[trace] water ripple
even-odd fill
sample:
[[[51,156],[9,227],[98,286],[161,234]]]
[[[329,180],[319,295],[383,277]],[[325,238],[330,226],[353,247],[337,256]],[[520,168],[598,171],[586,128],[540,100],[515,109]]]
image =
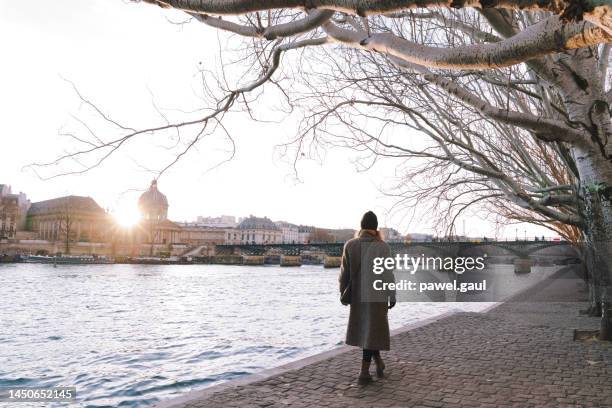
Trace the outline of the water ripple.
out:
[[[333,348],[343,340],[348,309],[339,304],[337,293],[337,270],[308,265],[300,268],[219,266],[213,265],[105,265],[61,266],[24,264],[14,265],[0,264],[0,321],[2,325],[0,364],[0,386],[77,386],[78,406],[95,407],[144,407],[191,390],[233,379]],[[398,327],[412,320],[431,316],[449,310],[450,304],[398,304],[391,314],[391,327]]]

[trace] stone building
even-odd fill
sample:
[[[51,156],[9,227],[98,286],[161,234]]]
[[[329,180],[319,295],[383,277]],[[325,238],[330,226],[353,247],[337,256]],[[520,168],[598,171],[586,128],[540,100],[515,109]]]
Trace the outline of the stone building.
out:
[[[24,193],[13,194],[10,185],[0,184],[0,240],[5,239],[13,239],[17,237],[17,232],[25,229],[25,224],[27,212],[30,206],[30,202]]]
[[[219,228],[235,228],[237,225],[236,217],[228,215],[222,215],[218,217],[210,217],[198,216],[196,224],[198,226],[212,227]]]
[[[138,207],[142,217],[139,227],[141,238],[141,242],[152,244],[171,244],[180,242],[181,227],[177,224],[167,219],[168,208],[169,206],[166,196],[158,190],[157,180],[153,180],[148,190],[141,195],[138,201]]]
[[[298,243],[302,244],[306,244],[310,243],[310,238],[315,229],[315,227],[311,226],[300,225],[298,228]]]
[[[169,206],[168,201],[165,195],[158,190],[157,180],[153,180],[148,190],[143,193],[139,198],[138,205],[141,215],[144,220],[162,221],[167,219],[167,214]]]
[[[27,213],[26,223],[27,229],[36,233],[39,239],[50,241],[75,242],[105,242],[108,237],[109,230],[111,223],[109,215],[91,197],[73,196],[67,196],[33,203]]]
[[[180,234],[180,242],[192,246],[213,245],[224,244],[226,240],[226,229],[216,227],[204,226],[199,223],[183,223],[177,224],[181,227]]]
[[[14,239],[17,233],[17,221],[19,217],[19,208],[17,198],[12,196],[6,196],[4,197],[0,197],[0,240],[7,239]]]
[[[276,224],[266,217],[255,217],[251,215],[240,222],[235,230],[227,230],[226,235],[226,242],[233,244],[262,244],[281,243],[283,238],[282,230]]]
[[[231,229],[226,229],[226,233],[225,242],[227,244],[240,244],[241,242],[241,233],[239,229],[235,228]]]
[[[281,229],[282,233],[282,243],[289,244],[294,244],[299,243],[299,228],[297,225],[284,221],[280,221],[275,224]]]

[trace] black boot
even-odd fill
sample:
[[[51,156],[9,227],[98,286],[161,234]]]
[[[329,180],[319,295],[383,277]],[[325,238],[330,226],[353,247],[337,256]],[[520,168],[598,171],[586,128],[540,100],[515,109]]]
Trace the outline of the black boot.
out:
[[[384,362],[381,357],[380,354],[378,354],[374,356],[374,358],[376,366],[376,374],[378,378],[383,378],[384,376],[384,372],[385,366]]]
[[[372,378],[369,372],[369,370],[371,362],[363,360],[362,359],[361,370],[358,379],[358,384],[363,385],[370,383],[372,380]]]

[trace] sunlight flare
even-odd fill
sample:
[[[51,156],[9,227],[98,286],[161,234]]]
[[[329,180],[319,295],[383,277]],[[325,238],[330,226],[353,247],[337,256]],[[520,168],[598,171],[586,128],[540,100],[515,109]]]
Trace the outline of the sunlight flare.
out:
[[[132,227],[138,223],[141,219],[141,215],[135,205],[131,205],[128,203],[122,203],[113,213],[113,217],[120,226],[127,227]]]

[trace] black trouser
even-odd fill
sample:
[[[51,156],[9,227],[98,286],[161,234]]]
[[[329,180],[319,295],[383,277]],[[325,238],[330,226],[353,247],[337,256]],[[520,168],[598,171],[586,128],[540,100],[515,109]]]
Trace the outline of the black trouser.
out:
[[[379,350],[375,350],[363,349],[363,360],[367,362],[371,362],[373,356],[374,357],[378,357],[381,355],[380,354]]]

